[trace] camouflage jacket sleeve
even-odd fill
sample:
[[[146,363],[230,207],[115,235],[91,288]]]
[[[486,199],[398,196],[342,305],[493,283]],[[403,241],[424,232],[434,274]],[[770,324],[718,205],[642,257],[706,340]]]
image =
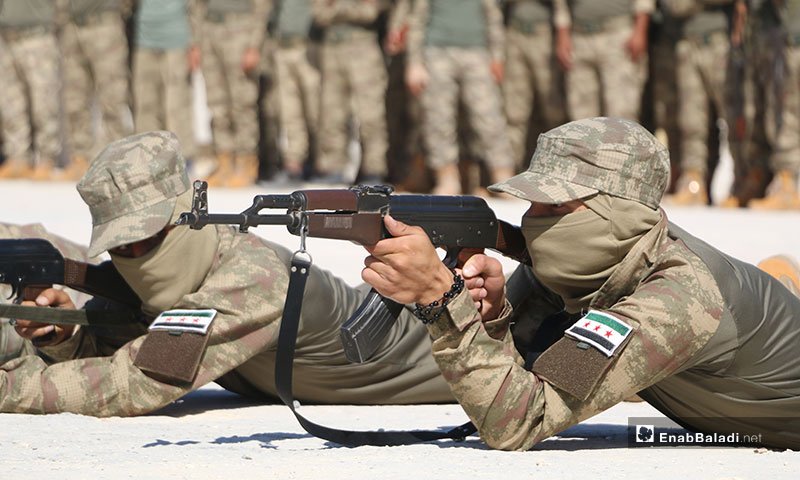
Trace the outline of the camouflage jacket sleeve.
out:
[[[132,363],[145,337],[140,337],[126,344],[111,356],[80,359],[49,365],[37,356],[22,357],[0,366],[0,412],[39,413],[69,412],[100,417],[137,415],[153,411],[216,379],[240,365],[270,345],[277,336],[277,321],[280,317],[288,281],[286,266],[271,248],[266,248],[259,238],[251,235],[235,237],[230,233],[221,238],[219,252],[230,252],[221,256],[198,291],[183,297],[174,307],[190,309],[215,308],[218,312],[210,331],[208,343],[194,382],[186,385],[173,385],[160,382],[146,375]]]
[[[484,0],[483,3],[487,25],[488,47],[492,60],[496,62],[502,62],[504,58],[505,45],[504,40],[504,33],[503,16],[501,11],[495,0]]]
[[[567,0],[553,0],[553,19],[554,27],[559,28],[567,28],[571,27],[571,15]]]
[[[251,35],[248,43],[248,47],[257,49],[260,53],[267,33],[267,25],[273,4],[273,0],[255,0],[252,14],[250,18],[250,28]]]
[[[523,362],[514,345],[510,333],[496,339],[487,332],[466,292],[457,297],[448,307],[448,313],[428,328],[433,338],[433,355],[458,401],[479,430],[482,438],[490,447],[507,450],[527,450],[538,442],[612,406],[629,396],[677,372],[710,339],[718,324],[721,313],[721,296],[696,294],[697,278],[693,269],[697,265],[685,265],[651,276],[632,294],[604,311],[634,327],[628,343],[618,352],[586,398],[578,399],[549,380],[523,368]],[[582,372],[568,366],[571,362],[567,359],[564,371],[579,378]],[[497,337],[501,330],[491,325],[492,334]],[[583,351],[575,348],[574,356]]]
[[[387,24],[388,28],[388,31],[396,31],[408,27],[408,18],[411,8],[411,0],[397,0],[391,8],[391,10]]]
[[[642,13],[647,14],[651,14],[655,9],[655,0],[633,0],[633,12],[636,14],[640,14]]]
[[[407,51],[407,57],[408,65],[420,65],[424,64],[423,53],[423,47],[425,40],[426,29],[429,19],[429,0],[414,0],[412,10],[409,19],[409,25]]]

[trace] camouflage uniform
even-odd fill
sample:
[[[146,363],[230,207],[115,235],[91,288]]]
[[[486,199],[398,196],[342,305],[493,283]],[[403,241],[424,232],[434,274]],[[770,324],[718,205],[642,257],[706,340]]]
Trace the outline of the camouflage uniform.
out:
[[[28,176],[35,156],[40,169],[33,174],[36,179],[49,179],[51,168],[61,149],[59,138],[58,109],[59,74],[58,48],[54,32],[55,22],[52,0],[34,0],[24,2],[7,2],[0,13],[0,35],[4,42],[0,62],[5,66],[0,73],[0,101],[4,106],[3,130],[6,165],[0,174],[0,178]]]
[[[314,19],[320,27],[324,28],[324,37],[321,53],[321,70],[322,82],[319,133],[319,147],[318,170],[323,175],[337,175],[348,163],[348,119],[351,108],[359,127],[362,156],[360,174],[373,180],[383,178],[387,170],[386,162],[387,142],[385,99],[387,75],[374,24],[383,8],[381,0],[313,0]]]
[[[499,181],[513,173],[514,163],[506,131],[499,89],[491,74],[490,64],[502,62],[504,55],[502,17],[496,3],[491,0],[415,0],[408,35],[408,67],[423,66],[427,70],[429,79],[421,95],[423,138],[427,152],[427,164],[436,170],[437,182],[436,193],[459,193],[448,188],[458,174],[456,167],[459,157],[457,130],[459,101],[463,104],[470,126],[480,141],[480,155],[493,173],[493,181]]]
[[[40,224],[17,225],[0,222],[0,239],[44,238],[55,246],[65,258],[84,262],[88,262],[87,248],[72,242],[64,238],[49,232]],[[0,324],[0,365],[10,360],[21,356],[34,354],[35,350],[31,342],[25,340],[16,333],[14,326],[1,319]],[[74,303],[79,306],[88,299],[87,295],[67,289]],[[11,287],[0,283],[0,303],[11,298]]]
[[[800,361],[794,353],[798,326],[793,317],[800,307],[800,301],[778,281],[753,266],[727,256],[668,222],[658,203],[668,180],[669,164],[667,150],[640,126],[624,120],[601,118],[572,122],[542,135],[528,171],[492,188],[529,200],[553,204],[599,194],[646,209],[660,219],[635,242],[589,300],[588,310],[572,315],[570,331],[538,357],[529,372],[509,335],[508,306],[498,319],[482,322],[467,291],[462,293],[447,306],[447,313],[428,326],[433,339],[433,354],[460,403],[490,446],[503,449],[528,449],[541,440],[602,411],[635,392],[670,417],[700,432],[759,433],[764,444],[781,448],[800,447],[796,414],[800,401]],[[609,355],[599,348],[580,344],[575,336],[594,317],[608,322],[602,333],[627,323],[626,336]],[[535,313],[544,317],[562,310],[565,304],[543,297]],[[579,212],[552,218],[558,222]]]
[[[130,79],[128,64],[128,47],[125,29],[122,0],[62,0],[70,18],[63,30],[61,41],[64,64],[64,108],[70,151],[77,169],[73,176],[76,181],[84,171],[88,160],[96,154],[102,145],[130,134],[128,123]],[[91,104],[95,97],[102,119],[102,136],[94,135]]]
[[[267,20],[272,0],[202,0],[201,4],[205,11],[200,41],[202,48],[203,75],[206,83],[207,101],[211,114],[211,124],[214,149],[218,157],[234,156],[239,171],[225,181],[231,186],[242,186],[253,183],[257,179],[258,171],[257,151],[259,135],[257,107],[258,91],[258,68],[246,72],[242,66],[242,59],[249,49],[260,53],[266,32]]]
[[[548,130],[563,123],[566,119],[564,100],[563,78],[561,69],[557,66],[553,48],[552,7],[549,2],[541,0],[514,0],[510,2],[506,34],[506,58],[503,88],[505,109],[508,125],[508,134],[515,162],[520,166],[527,164],[531,154],[528,150],[528,137],[537,137],[540,132]],[[529,125],[535,105],[538,107],[535,123],[536,129],[529,135]]]
[[[37,356],[21,357],[0,367],[0,411],[38,413],[71,412],[95,416],[132,415],[151,412],[212,381],[230,390],[255,397],[275,399],[274,372],[278,330],[288,283],[291,251],[251,234],[240,234],[229,226],[217,226],[198,231],[172,229],[168,236],[214,234],[217,244],[210,257],[210,268],[197,288],[181,293],[173,307],[190,309],[213,308],[217,310],[196,378],[189,384],[174,385],[151,378],[133,363],[149,334],[133,339],[112,353],[89,329],[82,329],[67,341],[47,350],[49,356],[61,362],[50,366]],[[452,395],[429,354],[430,344],[426,330],[405,311],[372,360],[358,365],[346,361],[339,337],[339,326],[355,309],[367,293],[366,287],[352,288],[328,272],[312,267],[307,283],[294,362],[294,392],[300,401],[331,403],[408,403],[452,401]],[[147,238],[164,228],[175,214],[174,208],[188,193],[189,183],[175,136],[167,132],[154,132],[124,139],[112,144],[99,155],[77,187],[92,213],[94,227],[88,255]],[[182,260],[170,270],[183,274],[187,263]],[[157,246],[146,258],[163,253]],[[120,269],[118,256],[111,258]],[[136,291],[146,303],[146,294]]]
[[[195,143],[193,127],[191,77],[187,56],[188,49],[192,46],[192,32],[199,29],[194,0],[139,0],[134,17],[133,61],[132,65],[133,71],[134,121],[135,131],[141,132],[165,129],[175,132],[180,139],[184,154],[188,159],[195,156]]]
[[[709,125],[714,125],[717,119],[727,119],[725,95],[727,84],[726,76],[730,43],[728,32],[729,5],[704,5],[698,1],[684,2],[689,5],[689,15],[681,20],[683,35],[676,45],[677,79],[680,107],[678,121],[681,131],[681,175],[677,181],[675,194],[669,201],[679,204],[689,204],[706,205],[709,200],[706,186],[710,181],[709,167],[716,158],[710,154],[710,145],[719,146],[709,138]]]
[[[637,120],[645,75],[646,57],[633,62],[624,46],[634,31],[634,16],[651,14],[654,7],[654,0],[565,0],[569,5],[569,11],[564,11],[564,2],[554,2],[556,28],[571,28],[572,44],[572,65],[566,74],[568,108],[571,119],[579,119],[601,115]]]
[[[318,48],[310,39],[312,24],[311,0],[279,0],[274,8],[276,48],[274,52],[278,97],[280,104],[280,125],[285,137],[281,150],[285,169],[297,177],[301,173],[303,164],[309,156],[312,136],[316,135],[319,116],[320,88],[320,73],[317,58]]]
[[[755,116],[752,122],[753,127],[751,149],[748,153],[750,159],[766,159],[766,166],[775,177],[767,190],[767,198],[748,201],[748,207],[763,209],[800,209],[800,197],[797,184],[800,169],[800,90],[800,2],[792,0],[783,3],[781,9],[775,8],[775,2],[762,2],[760,8],[751,13],[753,33],[751,46],[753,71]]]

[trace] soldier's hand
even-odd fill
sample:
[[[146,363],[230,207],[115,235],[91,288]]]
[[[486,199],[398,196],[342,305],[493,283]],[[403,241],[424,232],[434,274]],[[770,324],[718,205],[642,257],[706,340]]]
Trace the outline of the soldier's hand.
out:
[[[412,95],[419,96],[426,87],[429,80],[429,74],[423,65],[417,64],[409,64],[405,73],[405,79],[406,85]]]
[[[187,58],[189,70],[191,72],[193,72],[200,68],[201,62],[201,52],[199,47],[195,46],[191,46],[187,52]]]
[[[15,330],[22,337],[34,342],[38,346],[49,346],[56,345],[71,337],[75,330],[75,326],[71,325],[56,325],[37,322],[21,319],[17,319],[15,323]],[[67,293],[62,290],[50,288],[45,290],[33,301],[24,301],[21,305],[69,309],[75,309],[76,307]]]
[[[259,64],[260,60],[260,54],[257,48],[250,47],[246,49],[242,57],[241,63],[241,67],[244,72],[249,74],[257,68]]]
[[[563,70],[569,70],[572,66],[572,43],[571,34],[569,28],[562,27],[557,30],[556,43],[556,56]]]
[[[627,51],[630,59],[634,62],[638,62],[647,52],[647,37],[636,30],[628,40],[625,45]]]
[[[387,215],[384,220],[387,230],[392,236],[366,248],[371,255],[365,259],[365,267],[362,271],[362,279],[373,287],[382,295],[403,304],[414,303],[428,304],[441,298],[445,292],[449,291],[453,283],[453,274],[441,261],[429,238],[422,228],[415,226],[410,226],[398,221]]]
[[[481,315],[483,321],[496,319],[503,310],[505,303],[505,279],[500,261],[484,254],[476,254],[469,258],[461,271],[465,284],[475,304]]]
[[[504,66],[502,62],[498,61],[492,61],[490,64],[490,70],[495,82],[499,84],[502,83],[504,76]]]

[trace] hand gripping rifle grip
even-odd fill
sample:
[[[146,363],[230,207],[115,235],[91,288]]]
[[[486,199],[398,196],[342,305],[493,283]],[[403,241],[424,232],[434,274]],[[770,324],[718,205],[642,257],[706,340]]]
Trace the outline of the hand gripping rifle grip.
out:
[[[381,296],[376,290],[371,289],[360,306],[340,328],[340,335],[346,358],[353,363],[362,363],[371,358],[399,316],[404,306],[394,301]]]

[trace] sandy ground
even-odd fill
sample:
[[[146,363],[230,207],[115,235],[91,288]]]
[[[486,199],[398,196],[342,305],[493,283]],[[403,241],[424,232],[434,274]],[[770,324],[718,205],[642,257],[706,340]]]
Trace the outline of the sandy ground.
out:
[[[722,479],[743,478],[796,479],[800,471],[800,453],[729,447],[629,448],[628,427],[630,417],[659,417],[659,413],[647,405],[625,402],[539,445],[533,452],[514,453],[491,451],[475,436],[463,442],[443,442],[403,447],[340,447],[307,435],[284,406],[252,404],[211,385],[154,414],[142,417],[99,419],[68,414],[46,416],[0,415],[0,477],[9,479],[68,478],[217,478],[234,475],[250,478],[304,479],[309,478],[464,478],[583,478],[589,476],[662,479],[683,478]],[[777,252],[800,256],[800,213],[761,213],[743,210],[727,211],[711,208],[667,209],[671,220],[730,254],[752,263]],[[71,184],[18,182],[0,182],[0,221],[19,223],[43,223],[49,230],[85,244],[90,236],[90,215]],[[354,429],[399,429],[436,428],[457,425],[467,420],[457,405],[389,407],[305,406],[300,409],[309,418],[325,425]],[[307,244],[316,264],[335,271],[351,284],[359,283],[364,251],[359,246],[312,238]],[[274,184],[240,191],[211,190],[209,198],[211,212],[237,212],[246,208],[256,193],[284,193],[288,190]],[[524,202],[495,200],[490,202],[500,218],[516,223],[527,206]],[[300,242],[281,227],[262,227],[253,231],[295,249]]]

